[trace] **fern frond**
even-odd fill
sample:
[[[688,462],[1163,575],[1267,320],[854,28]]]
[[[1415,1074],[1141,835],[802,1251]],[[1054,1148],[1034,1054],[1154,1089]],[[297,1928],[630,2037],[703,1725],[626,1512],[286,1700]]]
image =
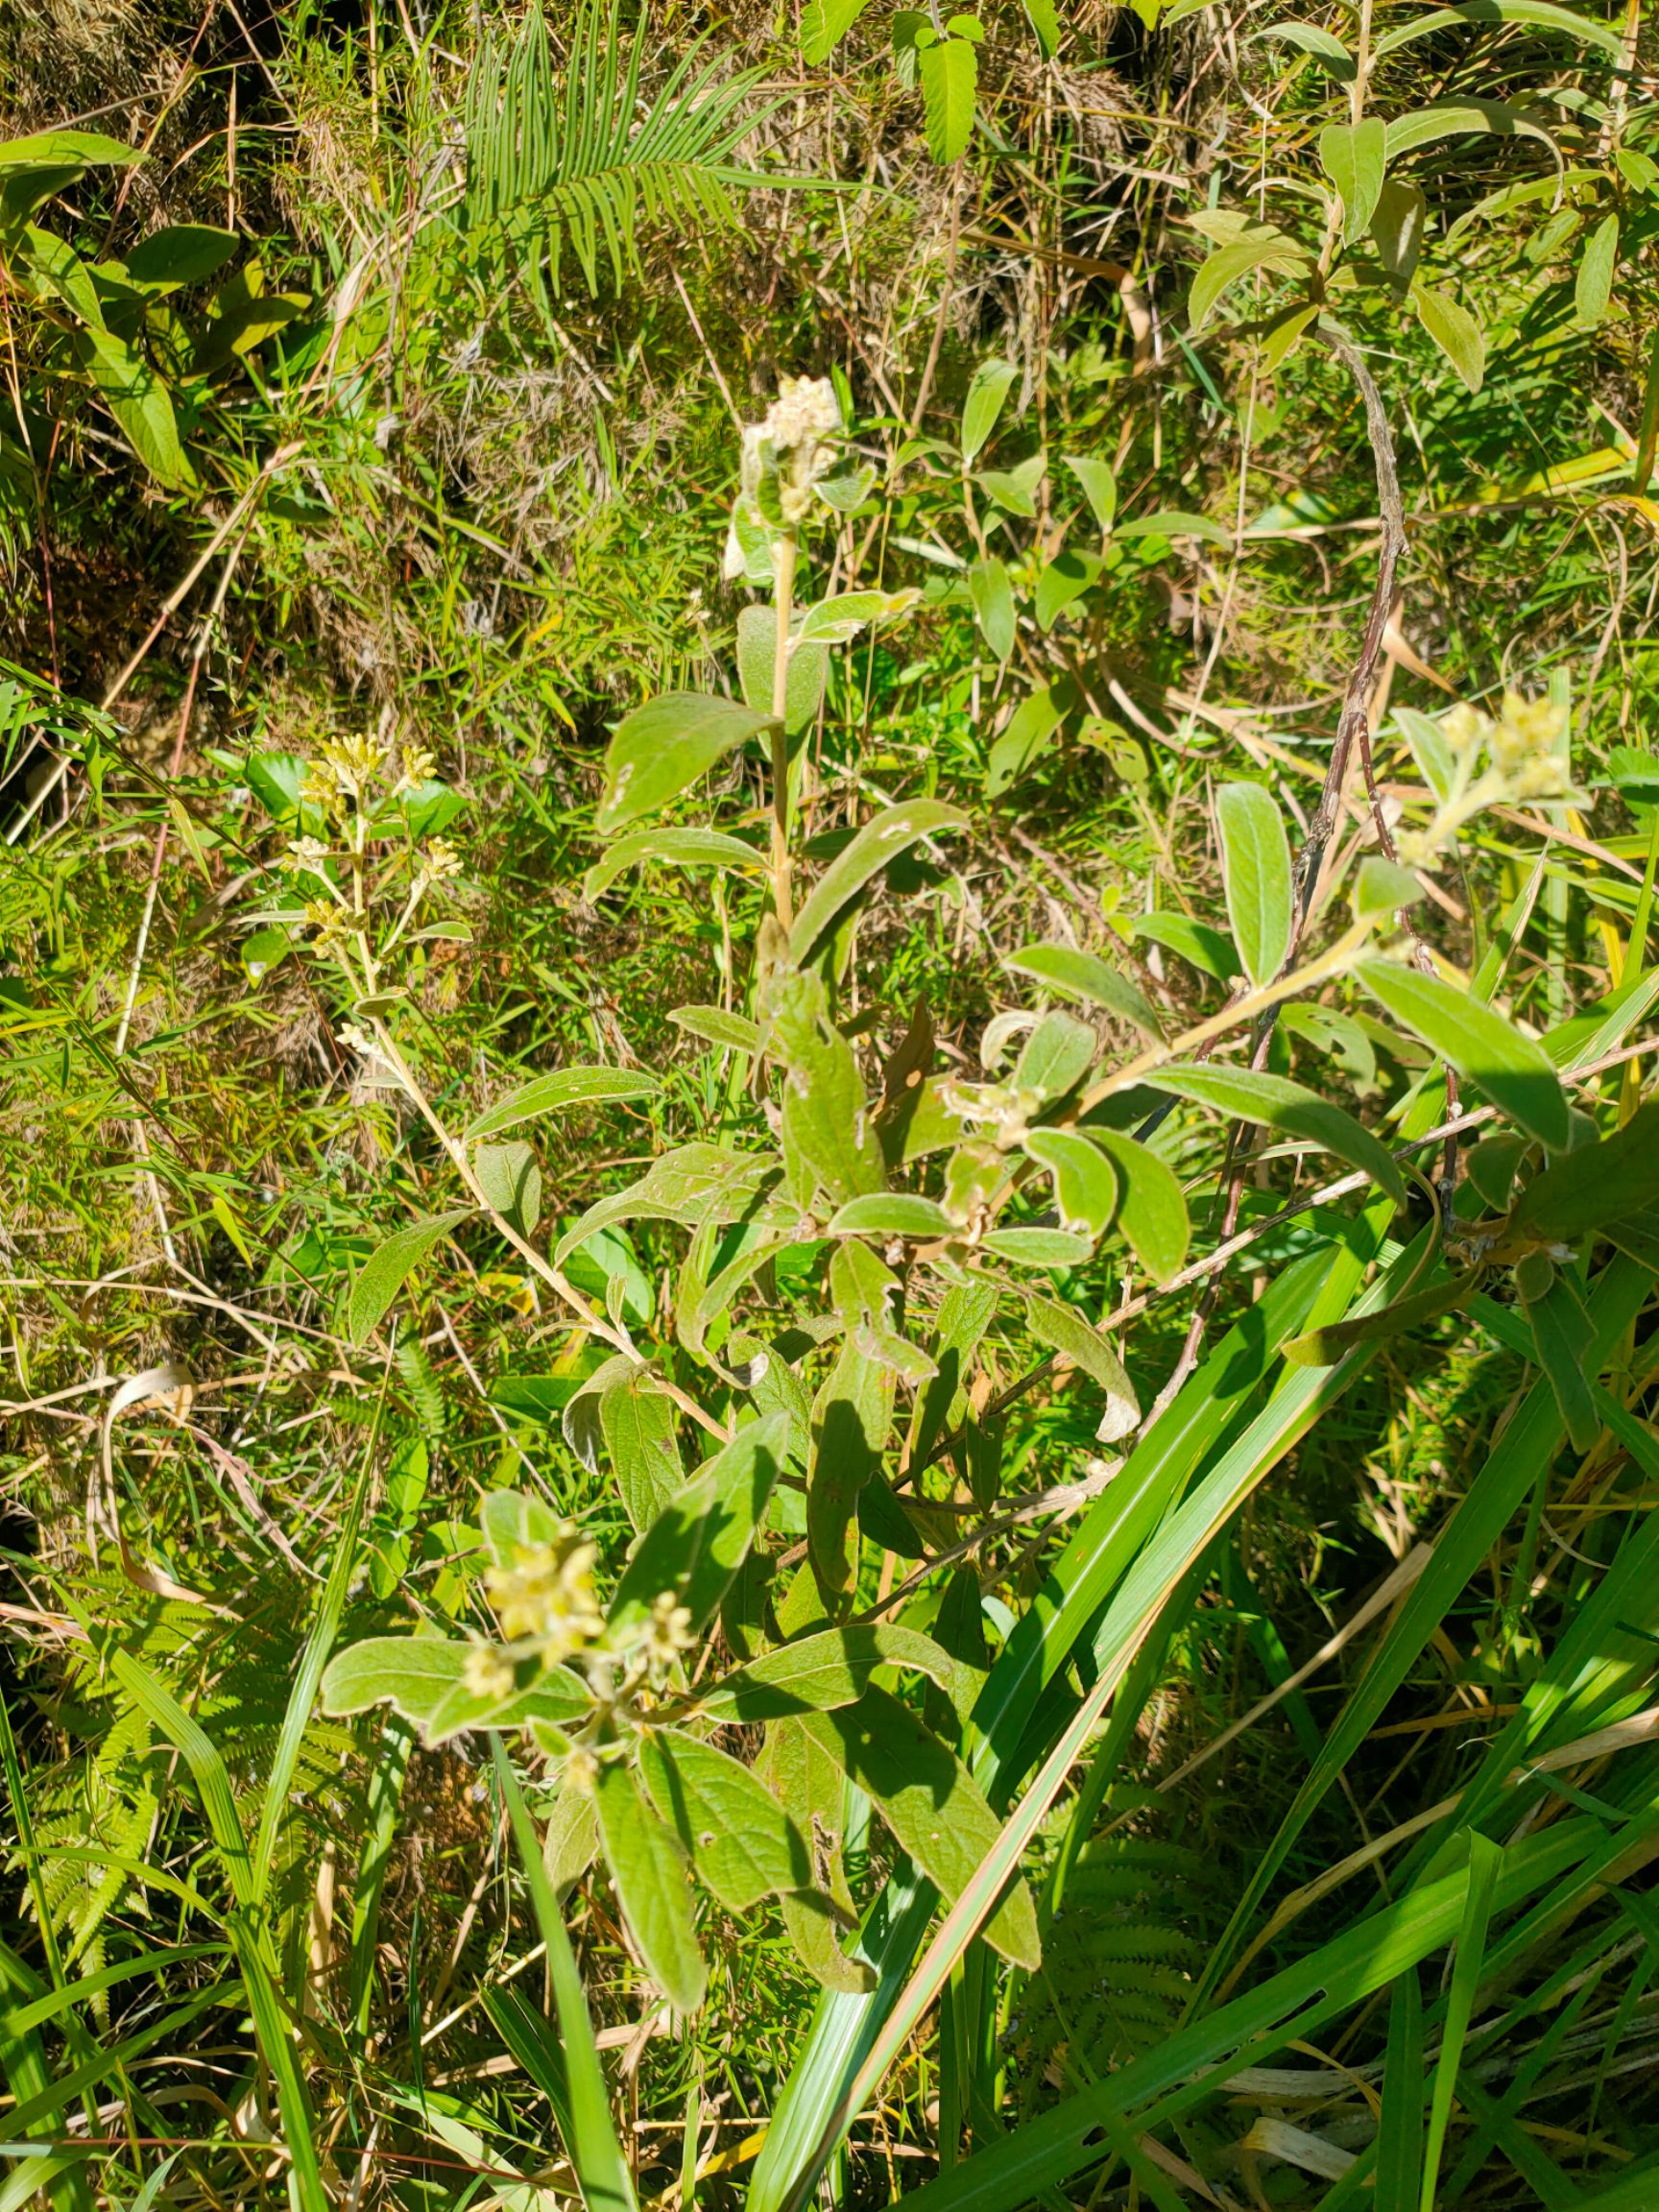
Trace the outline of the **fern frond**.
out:
[[[547,281],[557,290],[564,252],[573,252],[590,293],[599,291],[603,270],[618,287],[637,263],[641,223],[685,227],[695,222],[736,223],[736,195],[764,185],[793,181],[746,167],[736,157],[743,137],[772,108],[749,112],[761,74],[750,68],[723,76],[719,58],[703,59],[704,40],[694,43],[648,101],[640,94],[649,35],[643,21],[631,42],[620,37],[616,0],[580,0],[572,23],[561,99],[545,18],[536,0],[506,51],[486,39],[465,103],[468,159],[466,227],[487,252],[514,263],[539,303],[545,304]]]

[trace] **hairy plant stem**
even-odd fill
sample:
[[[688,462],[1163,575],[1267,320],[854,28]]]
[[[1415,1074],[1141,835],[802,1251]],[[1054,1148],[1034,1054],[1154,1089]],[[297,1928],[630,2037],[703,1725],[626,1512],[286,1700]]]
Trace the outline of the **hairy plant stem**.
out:
[[[771,870],[774,905],[779,925],[786,935],[792,926],[792,887],[789,844],[789,764],[786,722],[790,649],[797,541],[792,532],[773,541],[775,618],[771,745],[772,823]]]

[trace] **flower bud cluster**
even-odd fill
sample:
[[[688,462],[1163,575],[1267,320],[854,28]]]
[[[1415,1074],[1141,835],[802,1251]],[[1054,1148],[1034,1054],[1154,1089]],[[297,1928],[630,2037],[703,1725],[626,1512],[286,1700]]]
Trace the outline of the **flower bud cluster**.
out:
[[[728,582],[744,575],[750,565],[745,540],[761,541],[794,534],[808,514],[817,486],[829,475],[837,460],[833,441],[844,428],[834,385],[828,378],[782,379],[777,398],[759,423],[743,427],[739,490],[727,541],[723,570]]]
[[[1432,867],[1435,857],[1449,849],[1465,824],[1483,809],[1495,805],[1572,800],[1575,797],[1561,742],[1567,728],[1566,709],[1546,699],[1530,699],[1507,689],[1497,717],[1461,703],[1441,719],[1437,730],[1450,757],[1450,773],[1433,813],[1424,829],[1399,837],[1399,857],[1406,867]]]

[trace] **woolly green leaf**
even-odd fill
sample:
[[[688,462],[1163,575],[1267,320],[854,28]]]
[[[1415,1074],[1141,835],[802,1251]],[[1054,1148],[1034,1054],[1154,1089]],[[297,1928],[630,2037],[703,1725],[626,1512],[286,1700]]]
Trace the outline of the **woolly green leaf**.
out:
[[[1659,1202],[1659,1101],[1648,1101],[1615,1134],[1598,1142],[1578,1145],[1530,1179],[1512,1214],[1512,1226],[1547,1242],[1570,1241],[1611,1221],[1640,1213]]]
[[[994,357],[980,364],[972,380],[963,406],[961,428],[961,446],[964,465],[972,465],[988,442],[996,426],[1009,389],[1020,373],[1018,364]],[[937,154],[936,158],[955,158]]]
[[[658,1814],[673,1827],[692,1857],[697,1873],[730,1912],[744,1913],[768,1894],[810,1887],[813,1879],[810,1859],[799,1828],[752,1770],[711,1744],[675,1729],[655,1729],[640,1739],[640,1767],[645,1786]]]
[[[670,1013],[669,1020],[691,1034],[721,1047],[757,1055],[761,1047],[761,1033],[758,1025],[747,1018],[718,1007],[694,1005],[677,1009]]]
[[[661,808],[718,763],[727,754],[767,726],[769,714],[732,701],[691,692],[668,693],[631,712],[617,726],[607,754],[605,788],[594,820],[600,834],[615,832],[641,816]]]
[[[408,1275],[433,1245],[475,1210],[465,1206],[414,1223],[388,1238],[367,1260],[352,1286],[348,1308],[348,1330],[352,1342],[361,1345],[397,1297]]]
[[[1482,1091],[1513,1122],[1554,1151],[1566,1151],[1570,1135],[1567,1101],[1552,1064],[1541,1046],[1521,1034],[1500,1013],[1441,979],[1396,963],[1377,959],[1362,962],[1356,972],[1361,986],[1394,1017],[1450,1063],[1463,1078]]]
[[[670,1829],[646,1803],[632,1767],[619,1762],[602,1766],[594,1791],[602,1847],[626,1921],[646,1968],[676,2010],[689,2014],[701,2006],[707,1984],[707,1968],[697,1939],[683,1850]]]
[[[744,703],[758,715],[770,717],[774,691],[777,630],[775,612],[769,605],[752,604],[738,611],[735,652]],[[829,665],[829,646],[823,642],[803,642],[798,636],[792,640],[785,685],[785,731],[792,737],[809,726],[817,716],[824,694]]]
[[[1049,1298],[1033,1295],[1026,1300],[1027,1318],[1033,1334],[1087,1372],[1107,1394],[1108,1409],[1097,1432],[1100,1441],[1117,1442],[1139,1427],[1140,1409],[1134,1387],[1114,1347],[1079,1312]]]
[[[1483,381],[1485,350],[1484,335],[1477,319],[1448,293],[1416,282],[1410,295],[1423,326],[1473,396],[1480,391]]]
[[[1097,956],[1067,947],[1032,945],[1010,956],[1007,965],[1016,972],[1030,975],[1071,998],[1104,1007],[1158,1042],[1165,1034],[1157,1015],[1141,992]]]
[[[1095,1239],[1102,1234],[1113,1216],[1118,1193],[1118,1179],[1111,1161],[1085,1137],[1067,1130],[1042,1128],[1028,1131],[1022,1142],[1025,1153],[1051,1173],[1061,1228]]]
[[[1605,319],[1609,308],[1612,284],[1617,267],[1620,239],[1620,220],[1617,213],[1608,213],[1594,229],[1579,255],[1575,286],[1575,318],[1582,328],[1593,328]]]
[[[1371,115],[1353,125],[1330,125],[1321,131],[1319,142],[1321,163],[1342,200],[1344,241],[1351,244],[1367,230],[1382,190],[1386,163],[1386,127],[1382,119]]]
[[[1291,275],[1306,267],[1309,257],[1304,247],[1270,226],[1256,226],[1241,238],[1216,248],[1199,267],[1191,284],[1188,305],[1190,322],[1193,330],[1201,329],[1224,294],[1234,283],[1260,270]]]
[[[1215,805],[1222,844],[1227,906],[1235,939],[1251,981],[1269,982],[1279,972],[1289,947],[1293,906],[1291,858],[1281,814],[1270,794],[1258,784],[1239,782],[1222,786]]]
[[[855,1197],[840,1207],[828,1225],[826,1233],[831,1236],[900,1237],[935,1238],[956,1235],[955,1227],[936,1200],[908,1192],[878,1192]]]
[[[605,1388],[599,1398],[599,1416],[610,1463],[634,1528],[644,1529],[666,1508],[682,1486],[684,1473],[677,1442],[677,1412],[673,1404],[643,1370],[636,1368]]]
[[[532,1079],[472,1121],[464,1133],[469,1142],[489,1136],[526,1120],[582,1106],[628,1101],[651,1095],[660,1088],[656,1076],[601,1067],[576,1067],[560,1070]]]
[[[796,974],[781,978],[771,998],[769,1034],[771,1051],[787,1071],[782,1103],[782,1142],[790,1190],[803,1206],[809,1204],[820,1187],[838,1202],[885,1187],[885,1166],[852,1046],[830,1022],[825,986],[815,974]]]
[[[1017,633],[1017,617],[1010,578],[1005,563],[994,556],[986,556],[974,565],[969,577],[970,593],[977,621],[987,644],[998,661],[1006,661],[1012,652]]]
[[[832,862],[802,908],[790,936],[791,958],[805,962],[845,909],[881,870],[911,845],[949,830],[967,829],[970,820],[960,809],[935,799],[917,799],[888,807],[869,821]]]
[[[746,1725],[853,1703],[861,1696],[877,1668],[889,1665],[925,1673],[947,1689],[956,1681],[956,1664],[932,1640],[919,1632],[884,1623],[854,1623],[806,1636],[761,1656],[701,1694],[697,1708],[711,1719],[734,1719]]]
[[[789,1431],[787,1413],[776,1412],[739,1429],[735,1438],[676,1493],[640,1538],[611,1604],[607,1622],[613,1641],[624,1645],[648,1623],[656,1599],[667,1590],[690,1612],[692,1633],[701,1633],[743,1560],[783,1466]]]
[[[1141,1142],[1119,1132],[1094,1127],[1087,1133],[1111,1157],[1118,1169],[1121,1192],[1116,1220],[1143,1268],[1162,1287],[1179,1271],[1185,1260],[1191,1231],[1188,1212],[1178,1180],[1166,1164]]]
[[[1116,513],[1118,493],[1117,477],[1111,464],[1102,458],[1063,455],[1066,465],[1077,478],[1103,538],[1111,533]]]
[[[904,1705],[873,1685],[856,1704],[805,1717],[800,1724],[871,1797],[900,1843],[950,1904],[962,1894],[996,1843],[1001,1825],[965,1767]],[[1023,1882],[1018,1880],[981,1931],[984,1939],[1012,1962],[1034,1970],[1041,1957],[1034,1905]]]
[[[1398,1168],[1385,1148],[1349,1114],[1294,1081],[1262,1071],[1196,1063],[1161,1068],[1144,1078],[1151,1088],[1168,1091],[1234,1118],[1260,1122],[1328,1150],[1371,1176],[1399,1204],[1405,1204],[1405,1187]]]
[[[769,862],[765,853],[728,833],[699,829],[669,830],[656,829],[634,832],[619,839],[586,875],[582,896],[591,902],[621,875],[635,866],[652,864],[689,867],[701,866],[764,873]]]

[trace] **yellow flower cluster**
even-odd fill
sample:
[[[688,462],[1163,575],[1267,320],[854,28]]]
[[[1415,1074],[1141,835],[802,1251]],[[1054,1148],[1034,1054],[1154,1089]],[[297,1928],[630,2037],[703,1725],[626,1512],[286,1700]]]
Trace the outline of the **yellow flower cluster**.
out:
[[[1450,779],[1426,828],[1399,837],[1399,857],[1406,866],[1420,869],[1433,867],[1436,857],[1450,848],[1466,823],[1484,808],[1495,805],[1575,798],[1569,768],[1561,744],[1568,725],[1565,708],[1507,689],[1497,717],[1461,703],[1441,719],[1437,730],[1452,758]]]
[[[572,1523],[565,1522],[553,1541],[520,1550],[511,1565],[493,1567],[485,1581],[506,1640],[535,1652],[545,1665],[555,1665],[603,1635],[605,1623],[594,1596],[591,1575],[596,1549]]]

